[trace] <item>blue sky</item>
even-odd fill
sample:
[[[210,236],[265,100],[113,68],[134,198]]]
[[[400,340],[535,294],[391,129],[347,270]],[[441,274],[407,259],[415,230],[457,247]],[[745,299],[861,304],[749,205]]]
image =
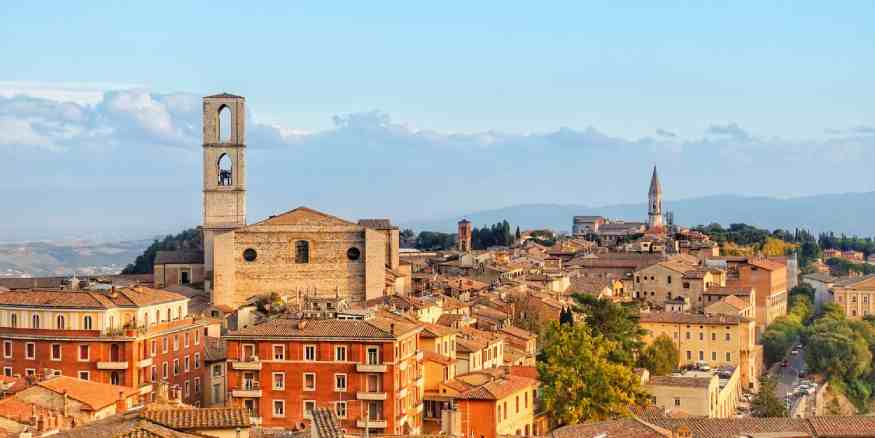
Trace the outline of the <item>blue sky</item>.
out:
[[[780,196],[874,190],[871,154],[875,147],[875,27],[875,5],[870,2],[727,2],[707,7],[682,4],[654,7],[651,2],[558,3],[460,2],[411,3],[407,2],[258,2],[150,2],[124,4],[7,2],[1,6],[0,145],[13,165],[0,185],[0,193],[17,201],[21,215],[0,229],[6,236],[58,227],[65,230],[170,228],[198,222],[198,96],[223,91],[246,95],[251,121],[250,219],[305,203],[350,217],[383,216],[409,220],[530,202],[550,202],[595,205],[639,201],[651,164],[660,164],[668,198],[679,198],[721,193]],[[109,197],[117,206],[75,226],[52,207],[70,201],[69,190],[86,199],[106,199],[108,188],[138,194],[141,200],[159,199],[182,188],[184,209],[175,218],[150,210],[120,220],[133,207],[118,197]],[[324,159],[348,154],[350,162],[325,164]],[[823,178],[798,178],[799,174],[819,172]]]

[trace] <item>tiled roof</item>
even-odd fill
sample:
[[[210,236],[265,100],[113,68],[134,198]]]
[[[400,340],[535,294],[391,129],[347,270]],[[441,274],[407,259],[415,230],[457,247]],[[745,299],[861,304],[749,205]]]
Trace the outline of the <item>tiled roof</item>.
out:
[[[739,296],[745,296],[749,297],[752,293],[753,288],[733,287],[711,287],[701,293],[704,295],[717,295],[728,296],[732,295]]]
[[[670,432],[648,425],[635,419],[621,419],[598,422],[580,424],[561,427],[549,433],[549,438],[594,438],[598,437],[621,438],[668,438],[672,436]]]
[[[537,337],[532,333],[526,330],[516,327],[510,326],[509,327],[505,327],[499,330],[502,333],[519,338],[527,340]]]
[[[142,306],[158,304],[182,300],[187,298],[183,295],[170,291],[139,286],[135,286],[130,288],[124,288],[118,289],[119,295],[127,298],[132,303],[137,306]],[[113,299],[115,302],[120,300]]]
[[[692,433],[693,438],[734,438],[751,434],[760,433],[792,432],[799,433],[804,437],[812,436],[812,431],[807,421],[803,420],[780,417],[778,418],[735,418],[731,419],[691,418],[678,419],[670,418],[648,418],[648,422],[657,426],[671,430],[682,425],[687,426]]]
[[[185,296],[172,292],[138,286],[128,288],[117,288],[114,296],[111,292],[43,290],[19,290],[0,292],[0,305],[10,306],[64,308],[106,309],[120,307],[134,307],[175,301],[186,300]]]
[[[502,375],[496,376],[495,373],[477,371],[456,377],[453,382],[452,387],[456,388],[460,393],[460,398],[479,400],[500,400],[512,394],[528,388],[535,388],[538,384],[537,380],[515,375]]]
[[[738,297],[734,295],[730,295],[722,300],[727,304],[739,310],[749,307],[749,302]]]
[[[423,357],[424,361],[428,361],[437,363],[443,365],[450,365],[454,362],[450,357],[440,354],[430,350],[423,351]]]
[[[407,324],[397,321],[389,321],[383,318],[375,318],[368,320],[337,320],[333,319],[317,320],[303,320],[279,318],[268,321],[264,323],[230,332],[228,337],[267,337],[290,338],[331,338],[378,339],[391,340],[418,328],[413,324]],[[395,335],[391,334],[392,324],[395,324]]]
[[[99,437],[124,438],[204,438],[204,435],[179,431],[161,425],[141,417],[133,412],[124,414],[112,416],[52,435],[55,438],[95,438]]]
[[[224,93],[214,94],[216,95],[205,96],[205,98],[234,98],[245,99],[241,96],[235,95],[229,93],[223,92]]]
[[[818,437],[834,438],[866,437],[875,437],[875,417],[854,416],[842,417],[833,416],[831,417],[814,417],[807,420]]]
[[[223,407],[216,408],[188,408],[166,409],[148,409],[143,411],[142,416],[152,421],[174,429],[188,430],[205,429],[245,428],[250,426],[250,417],[245,408]]]
[[[71,398],[83,403],[93,410],[98,410],[113,404],[119,399],[120,393],[126,398],[138,393],[136,389],[128,387],[77,379],[69,376],[58,376],[47,380],[37,383],[38,386],[48,389],[59,394],[65,392]]]
[[[325,408],[317,408],[312,411],[313,423],[312,425],[315,438],[335,438],[344,436],[343,430],[339,427],[336,415],[333,409]]]
[[[439,324],[435,324],[423,322],[424,323],[420,323],[421,327],[423,328],[422,337],[427,337],[431,338],[436,337],[450,336],[456,333],[456,330],[450,327],[443,325]]]
[[[751,258],[747,260],[749,265],[764,269],[771,271],[786,268],[786,266],[776,262],[767,259],[759,258]]]
[[[204,264],[204,255],[203,251],[187,250],[177,250],[175,251],[157,251],[155,256],[154,265],[171,264]]]
[[[396,228],[392,226],[390,219],[360,219],[357,224],[368,228],[380,230],[386,230]]]
[[[751,321],[747,318],[731,315],[712,315],[685,313],[669,312],[642,312],[640,315],[640,322],[645,323],[669,323],[692,324],[705,324],[732,325]]]

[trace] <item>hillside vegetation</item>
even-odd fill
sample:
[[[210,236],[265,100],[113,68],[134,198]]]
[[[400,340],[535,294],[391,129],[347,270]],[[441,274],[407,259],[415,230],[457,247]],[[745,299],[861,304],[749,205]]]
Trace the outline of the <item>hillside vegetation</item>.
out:
[[[141,274],[152,273],[154,264],[155,257],[158,251],[165,250],[177,250],[181,249],[196,250],[203,250],[202,234],[200,230],[192,228],[183,231],[176,235],[167,235],[161,240],[156,239],[141,255],[137,256],[134,262],[126,266],[122,272],[124,274]]]

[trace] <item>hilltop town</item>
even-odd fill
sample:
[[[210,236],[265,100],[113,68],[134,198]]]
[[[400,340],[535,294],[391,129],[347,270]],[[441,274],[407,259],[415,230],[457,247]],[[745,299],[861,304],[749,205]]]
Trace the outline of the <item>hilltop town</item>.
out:
[[[875,255],[838,242],[820,241],[802,231],[766,234],[759,246],[727,237],[734,229],[684,227],[662,206],[666,187],[656,167],[640,167],[651,175],[640,223],[597,216],[570,217],[571,233],[493,227],[502,237],[486,247],[478,237],[487,226],[461,218],[449,246],[416,249],[390,218],[344,218],[303,206],[249,222],[247,173],[246,99],[224,93],[203,97],[203,219],[195,246],[156,251],[148,273],[59,277],[0,278],[0,339],[2,343],[0,430],[17,437],[151,436],[156,437],[236,437],[447,436],[493,438],[504,436],[601,437],[866,437],[875,436],[875,417],[864,416],[871,402],[872,353],[875,349],[875,280],[868,268]]]

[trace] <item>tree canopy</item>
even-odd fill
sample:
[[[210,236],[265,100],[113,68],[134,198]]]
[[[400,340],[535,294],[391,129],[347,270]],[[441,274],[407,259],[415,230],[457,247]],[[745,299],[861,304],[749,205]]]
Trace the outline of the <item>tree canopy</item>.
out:
[[[786,417],[788,414],[785,403],[776,396],[776,383],[767,373],[760,376],[760,387],[759,391],[754,397],[751,404],[751,414],[755,417]]]
[[[635,358],[643,345],[642,337],[647,333],[640,327],[638,309],[633,304],[627,305],[618,304],[606,299],[598,298],[585,294],[574,294],[573,298],[576,303],[573,310],[578,313],[582,314],[585,324],[591,328],[594,335],[602,337],[616,343],[618,348],[614,349],[611,353],[612,358],[616,361],[630,366],[635,363]]]
[[[203,250],[202,234],[200,230],[192,228],[183,231],[175,235],[167,235],[160,241],[156,239],[141,255],[137,257],[133,263],[129,264],[122,270],[122,274],[145,274],[153,272],[155,258],[158,251],[187,250]]]
[[[662,334],[654,340],[654,342],[644,348],[641,353],[638,359],[639,366],[647,369],[651,375],[667,375],[671,373],[679,363],[679,352],[671,338],[664,334]]]
[[[647,396],[640,386],[640,379],[631,368],[612,359],[612,352],[620,347],[614,342],[594,334],[588,326],[583,324],[562,325],[552,321],[545,331],[542,354],[537,366],[541,382],[542,398],[546,408],[553,418],[562,424],[574,424],[586,421],[595,421],[629,415],[628,406],[643,402]]]

